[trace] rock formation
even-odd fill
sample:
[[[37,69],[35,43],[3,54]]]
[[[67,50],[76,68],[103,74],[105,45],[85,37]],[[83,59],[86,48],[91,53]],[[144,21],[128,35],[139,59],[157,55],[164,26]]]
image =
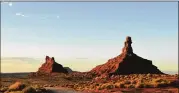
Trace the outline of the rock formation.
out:
[[[72,73],[74,71],[72,69],[68,67],[64,67],[64,69],[65,69],[69,72],[67,73]]]
[[[123,74],[125,75],[128,74],[145,74],[149,73],[154,74],[163,74],[157,67],[152,64],[152,61],[148,60],[138,56],[134,53],[133,52],[132,45],[131,47],[132,41],[131,37],[128,36],[126,39],[126,40],[124,44],[124,48],[122,49],[122,53],[116,57],[113,58],[108,60],[108,62],[104,64],[98,66],[91,70],[90,73],[92,73],[98,75],[103,75],[101,74],[106,75],[104,74],[108,75]]]
[[[68,73],[68,71],[60,64],[59,64],[56,62],[55,61],[54,57],[50,58],[49,56],[46,56],[45,63],[41,64],[43,65],[38,69],[38,72],[43,73],[50,73],[54,72],[63,73]]]

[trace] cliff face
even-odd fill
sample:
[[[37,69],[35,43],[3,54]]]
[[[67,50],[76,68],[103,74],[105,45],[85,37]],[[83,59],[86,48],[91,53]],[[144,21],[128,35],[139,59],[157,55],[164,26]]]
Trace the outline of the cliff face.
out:
[[[38,69],[38,72],[45,73],[50,73],[54,72],[63,73],[68,73],[68,71],[60,64],[59,64],[56,62],[55,61],[54,57],[50,58],[49,56],[46,56],[45,63],[41,64],[43,65]]]
[[[163,74],[157,67],[152,64],[152,61],[145,59],[141,57],[140,57],[134,53],[133,52],[132,45],[131,47],[132,41],[131,37],[127,36],[129,37],[126,37],[126,42],[125,40],[124,46],[122,50],[122,53],[118,56],[108,60],[108,62],[104,64],[98,66],[94,68],[89,72],[92,73],[99,75],[106,74],[106,75],[119,74],[145,74],[149,73],[154,74]]]

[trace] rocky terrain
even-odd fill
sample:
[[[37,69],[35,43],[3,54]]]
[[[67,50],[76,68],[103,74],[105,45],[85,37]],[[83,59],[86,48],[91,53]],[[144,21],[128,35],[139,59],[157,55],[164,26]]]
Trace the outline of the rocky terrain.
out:
[[[108,62],[104,64],[98,66],[92,69],[90,72],[98,75],[111,75],[115,74],[119,75],[124,74],[124,75],[133,74],[149,74],[147,73],[156,74],[162,74],[164,73],[160,71],[157,67],[152,64],[152,61],[145,59],[141,57],[140,57],[134,53],[133,52],[132,45],[131,47],[132,41],[131,37],[128,36],[127,38],[126,36],[126,40],[124,44],[124,48],[122,49],[122,53],[118,56],[108,60]]]
[[[39,69],[37,73],[39,72],[42,73],[51,73],[55,72],[62,73],[68,73],[67,69],[66,69],[60,64],[59,64],[56,62],[55,61],[54,57],[50,58],[49,56],[46,56],[45,63],[43,64],[42,65]]]
[[[114,75],[109,77],[105,76],[101,76],[93,78],[91,81],[87,81],[86,83],[83,82],[72,85],[67,85],[64,87],[70,87],[80,91],[86,91],[101,92],[105,91],[109,92],[113,91],[114,92],[119,91],[123,91],[127,89],[140,89],[138,90],[142,91],[141,88],[143,89],[148,88],[159,88],[164,89],[168,88],[170,89],[174,89],[178,91],[177,88],[179,88],[179,84],[178,75],[174,75],[156,74],[132,74],[128,75]],[[169,90],[168,92],[164,92],[166,93],[170,93]],[[175,93],[177,92],[173,92],[171,93]]]
[[[2,74],[1,72],[1,80],[0,93],[178,93],[179,81],[178,74],[172,75],[165,74],[158,69],[157,67],[152,64],[152,61],[143,58],[133,53],[133,49],[131,45],[132,41],[131,37],[127,36],[125,41],[124,46],[122,53],[118,56],[108,60],[105,64],[100,65],[87,72],[81,72],[73,71],[68,67],[64,67],[60,64],[55,61],[54,57],[50,58],[49,56],[46,56],[45,61],[39,68],[37,72],[27,73]]]
[[[67,92],[54,92],[57,93],[66,93],[73,90],[75,92],[70,92],[73,93],[78,93],[76,92],[83,93],[130,93],[128,92],[133,93],[135,92],[140,93],[155,93],[155,91],[159,91],[156,93],[178,93],[179,84],[178,75],[156,74],[136,74],[124,75],[100,76],[96,76],[90,75],[87,73],[81,73],[77,72],[79,73],[64,74],[60,73],[55,73],[47,75],[41,75],[33,77],[24,76],[18,77],[12,77],[6,78],[8,77],[1,78],[1,84],[0,93],[4,93],[5,91],[9,91],[5,93],[8,93],[13,91],[9,89],[9,87],[17,82],[21,82],[23,84],[27,87],[31,87],[36,91],[40,90],[47,91],[50,93],[49,91],[67,91]],[[16,91],[22,91],[19,93],[24,93],[23,91],[25,90],[21,89]],[[31,92],[25,92],[28,93],[33,93]],[[40,92],[42,93],[46,93],[46,92]]]
[[[18,81],[8,87],[1,87],[0,92],[7,93],[51,93],[51,91],[46,89],[42,87],[29,85]]]

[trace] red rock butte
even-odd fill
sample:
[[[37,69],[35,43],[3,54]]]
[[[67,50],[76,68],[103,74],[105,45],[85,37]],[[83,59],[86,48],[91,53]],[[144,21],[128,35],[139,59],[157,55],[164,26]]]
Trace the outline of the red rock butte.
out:
[[[68,71],[60,64],[59,64],[56,62],[55,61],[54,57],[50,58],[49,56],[46,56],[45,63],[44,62],[40,68],[39,68],[37,72],[44,73],[51,73],[55,72],[60,73],[68,73]]]
[[[133,52],[132,45],[131,47],[132,41],[132,40],[130,36],[127,36],[126,39],[125,43],[124,41],[124,46],[122,50],[122,53],[116,57],[113,58],[108,60],[108,62],[104,64],[100,65],[97,66],[90,71],[90,73],[92,73],[98,75],[118,75],[122,74],[120,75],[133,74],[149,74],[147,73],[154,74],[164,74],[164,73],[160,71],[157,67],[153,65],[151,60],[143,59],[145,58],[140,57],[134,53]]]

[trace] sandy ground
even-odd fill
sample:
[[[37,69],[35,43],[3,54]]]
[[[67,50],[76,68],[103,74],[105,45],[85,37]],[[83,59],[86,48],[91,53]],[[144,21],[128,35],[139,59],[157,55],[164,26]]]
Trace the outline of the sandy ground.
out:
[[[27,78],[27,76],[25,75],[17,76],[13,74],[12,76],[11,74],[3,77],[1,77],[0,84],[1,85],[7,87],[12,84],[16,82],[16,81],[20,81],[25,83],[26,84],[30,84],[37,85],[35,84],[41,85],[47,89],[48,89],[53,93],[179,93],[178,88],[174,87],[162,88],[147,88],[135,89],[129,88],[123,89],[119,88],[115,89],[101,91],[99,90],[96,91],[95,89],[94,91],[88,90],[82,92],[76,91],[73,89],[65,87],[60,87],[61,85],[66,84],[75,84],[82,81],[86,81],[82,79],[77,80],[72,78],[73,79],[67,79],[62,76],[56,77],[55,78],[49,77],[43,77],[31,78]],[[176,80],[177,78],[173,76],[169,77],[161,77],[163,76],[159,77],[168,80]],[[56,85],[54,86],[47,86],[45,85]],[[96,84],[91,83],[94,85]],[[83,85],[86,86],[88,85]],[[78,85],[80,85],[79,83]]]
[[[69,88],[55,87],[44,87],[49,90],[53,93],[82,93],[84,92],[79,92]]]
[[[53,93],[179,93],[178,88],[149,88],[137,89],[133,88],[135,89],[120,89],[109,91],[89,91],[79,92],[69,88],[57,87],[47,87],[45,88],[49,90]]]

